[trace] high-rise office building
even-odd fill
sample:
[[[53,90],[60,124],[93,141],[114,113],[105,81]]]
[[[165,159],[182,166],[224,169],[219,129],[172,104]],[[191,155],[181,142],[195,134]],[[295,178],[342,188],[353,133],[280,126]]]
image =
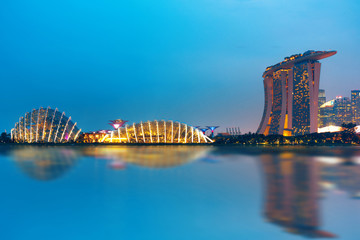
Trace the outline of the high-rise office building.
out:
[[[318,102],[318,128],[321,127],[321,115],[320,108],[325,102],[326,104],[326,99],[325,90],[323,89],[319,89]]]
[[[351,93],[351,100],[352,118],[352,122],[356,124],[360,125],[360,90],[352,90]]]
[[[334,105],[335,99],[334,99],[322,104],[319,108],[319,128],[321,128],[329,126],[334,126],[335,124]]]
[[[350,123],[352,122],[351,103],[350,99],[346,97],[343,97],[339,96],[338,98],[337,96],[334,102],[334,108],[335,124],[336,126],[340,126],[344,123]]]
[[[326,98],[325,91],[324,89],[319,89],[318,100],[318,105],[319,107],[326,102]]]
[[[319,111],[319,128],[321,128],[331,126],[340,126],[344,123],[351,123],[353,118],[351,106],[351,102],[349,98],[340,96],[337,96],[336,98],[327,102],[320,106]]]
[[[273,66],[267,67],[263,75],[264,79],[265,101],[263,116],[257,132],[258,134],[272,135],[276,134],[288,136],[297,135],[302,135],[310,133],[317,132],[318,126],[318,101],[319,89],[320,69],[321,65],[318,60],[329,57],[337,53],[335,51],[308,51],[303,54],[299,54],[286,57],[284,61]]]

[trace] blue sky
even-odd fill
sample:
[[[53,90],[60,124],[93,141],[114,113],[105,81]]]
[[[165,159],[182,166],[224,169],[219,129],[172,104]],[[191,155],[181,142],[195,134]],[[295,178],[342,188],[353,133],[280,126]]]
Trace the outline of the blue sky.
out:
[[[348,1],[330,0],[305,0],[301,1],[283,0],[145,0],[133,1],[87,0],[39,1],[2,0],[0,4],[0,76],[1,85],[0,104],[0,131],[11,128],[21,115],[35,107],[57,107],[68,115],[85,131],[107,128],[107,120],[121,118],[134,122],[161,119],[177,120],[194,125],[220,125],[224,127],[240,126],[243,132],[256,131],[262,114],[264,104],[262,74],[266,66],[275,64],[287,56],[309,50],[337,50],[338,54],[322,61],[320,86],[325,89],[329,99],[337,95],[350,96],[350,89],[360,89],[360,44],[360,3],[355,0]]]

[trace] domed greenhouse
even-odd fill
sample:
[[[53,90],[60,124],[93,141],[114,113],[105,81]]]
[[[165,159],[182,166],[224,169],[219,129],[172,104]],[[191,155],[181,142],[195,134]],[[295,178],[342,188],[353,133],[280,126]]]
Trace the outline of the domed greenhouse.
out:
[[[162,121],[155,120],[146,122],[136,123],[122,127],[117,128],[117,130],[110,131],[109,133],[105,134],[101,142],[116,143],[183,143],[209,143],[213,142],[210,138],[205,135],[198,129],[192,126],[190,126],[184,123],[170,121],[160,120]]]
[[[20,143],[60,143],[71,142],[76,141],[81,131],[82,130],[77,127],[77,123],[73,123],[71,120],[71,117],[67,117],[64,112],[60,112],[57,108],[53,109],[49,108],[43,108],[35,109],[30,112],[25,113],[25,115],[19,118],[19,122],[15,123],[15,127],[11,131],[11,136],[13,141]]]

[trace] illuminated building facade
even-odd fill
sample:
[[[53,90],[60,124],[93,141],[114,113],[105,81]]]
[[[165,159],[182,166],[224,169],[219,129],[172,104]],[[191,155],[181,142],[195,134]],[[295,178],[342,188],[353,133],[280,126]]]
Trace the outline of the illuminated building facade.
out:
[[[308,51],[303,54],[299,54],[286,57],[284,61],[273,66],[267,67],[263,75],[264,79],[264,84],[265,100],[263,116],[258,129],[256,133],[267,135],[277,135],[291,136],[302,135],[310,133],[317,132],[318,124],[318,105],[319,89],[320,69],[321,65],[318,60],[329,57],[337,53],[335,51]]]
[[[99,143],[103,142],[103,140],[107,135],[110,131],[104,130],[100,130],[102,131],[90,132],[84,133],[80,135],[79,140],[80,142],[85,143]]]
[[[343,123],[351,123],[353,120],[352,108],[350,99],[346,97],[338,96],[336,98],[327,102],[320,106],[319,111],[320,112],[319,117],[319,128],[322,128],[330,126],[336,126],[340,127]]]
[[[351,100],[352,118],[352,122],[356,124],[360,125],[360,90],[352,90],[351,93]]]
[[[319,107],[326,102],[326,98],[325,91],[324,89],[319,89],[318,101],[318,105]]]
[[[321,115],[320,110],[320,106],[324,104],[325,102],[326,104],[326,99],[325,90],[323,89],[319,89],[318,102],[318,128],[322,127],[321,126],[321,122],[320,117]]]
[[[319,128],[327,127],[328,126],[333,126],[335,125],[335,121],[334,108],[335,99],[334,99],[322,104],[319,108],[319,113],[320,111],[319,118]]]
[[[351,103],[350,99],[346,97],[342,97],[340,96],[335,99],[334,104],[335,126],[340,126],[344,123],[350,123],[352,122]]]
[[[96,132],[92,134],[84,134],[86,139],[90,142],[111,143],[125,143],[158,144],[156,143],[166,144],[183,143],[181,144],[196,143],[209,143],[213,142],[210,138],[205,135],[202,131],[197,128],[188,125],[184,123],[163,120],[159,121],[155,120],[155,121],[142,122],[137,124],[127,125],[120,127],[115,130],[103,132]]]
[[[351,99],[346,97],[338,96],[334,99],[326,102],[319,106],[319,130],[321,128],[326,130],[326,127],[341,127],[343,123],[347,124],[349,123],[353,123],[360,126],[360,90],[351,90]],[[320,95],[319,100],[320,102]]]
[[[322,127],[318,128],[318,133],[330,133],[339,132],[343,131],[343,127],[331,125],[330,126]]]
[[[81,133],[81,129],[77,128],[77,123],[73,123],[70,117],[65,116],[65,112],[59,112],[58,109],[54,109],[48,108],[40,108],[27,113],[22,117],[20,117],[19,122],[15,123],[15,127],[11,131],[11,140],[17,143],[65,143],[69,142],[88,143],[116,143],[165,144],[189,144],[210,143],[214,142],[197,127],[190,126],[184,123],[169,121],[152,121],[137,123],[130,125],[124,124],[129,121],[119,119],[110,121],[110,125],[115,128],[112,130],[104,130],[93,132]]]
[[[82,130],[77,127],[77,123],[73,123],[70,117],[65,116],[65,113],[57,110],[59,109],[53,109],[49,108],[40,108],[27,113],[22,117],[20,117],[19,122],[15,123],[15,127],[11,131],[11,137],[14,142],[23,143],[55,143],[74,142],[78,137],[81,131]]]

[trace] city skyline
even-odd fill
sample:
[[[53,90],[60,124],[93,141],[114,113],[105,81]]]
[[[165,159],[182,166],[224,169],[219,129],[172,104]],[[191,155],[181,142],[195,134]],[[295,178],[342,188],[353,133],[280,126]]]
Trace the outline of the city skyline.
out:
[[[240,126],[242,132],[256,131],[262,115],[264,101],[261,74],[264,68],[272,63],[281,61],[282,57],[312,49],[336,49],[339,54],[327,60],[321,71],[320,88],[327,90],[327,98],[331,99],[338,95],[344,95],[351,90],[360,88],[358,82],[360,49],[357,44],[360,36],[359,17],[360,4],[356,1],[339,2],[335,1],[273,1],[269,4],[265,1],[246,0],[242,1],[228,0],[224,2],[202,0],[195,2],[142,1],[143,4],[88,1],[66,2],[59,4],[37,1],[26,3],[16,0],[5,4],[0,10],[3,21],[9,23],[0,27],[3,34],[0,50],[0,74],[4,90],[0,97],[2,117],[0,121],[0,127],[9,131],[22,113],[31,111],[34,106],[59,107],[72,115],[86,132],[92,129],[104,129],[108,119],[125,118],[132,122],[155,119],[178,120],[194,125],[220,125],[219,132],[225,132],[226,127]],[[284,31],[288,24],[293,27]]]
[[[338,96],[334,99],[326,99],[326,92],[323,88],[319,90],[319,95],[318,99],[319,103],[318,118],[318,127],[326,129],[326,127],[334,127],[332,126],[340,127],[344,124],[349,124],[351,123],[356,125],[360,125],[360,118],[358,113],[360,112],[360,90],[351,90],[350,97],[344,96]]]

